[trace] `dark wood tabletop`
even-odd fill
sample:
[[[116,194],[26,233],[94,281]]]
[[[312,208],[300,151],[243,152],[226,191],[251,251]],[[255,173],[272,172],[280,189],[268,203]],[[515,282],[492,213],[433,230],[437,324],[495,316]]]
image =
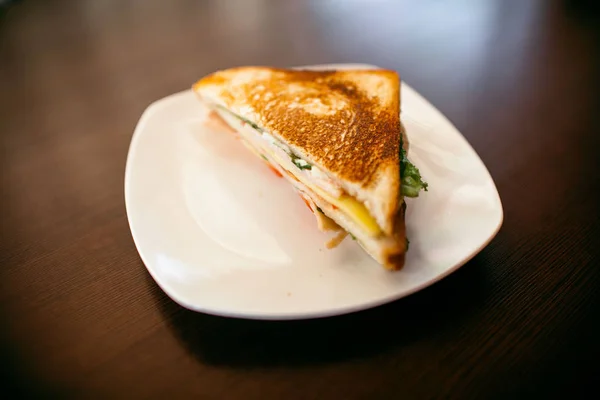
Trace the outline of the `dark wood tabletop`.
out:
[[[1,393],[26,398],[372,399],[471,398],[572,398],[597,388],[600,332],[600,53],[598,7],[594,1],[574,0],[273,1],[261,0],[215,1],[48,1],[22,0],[3,4],[0,19],[0,126],[1,138],[0,343]],[[348,315],[314,320],[275,322],[229,319],[187,311],[168,298],[150,277],[135,248],[127,222],[123,191],[126,156],[134,128],[144,108],[159,98],[186,89],[201,76],[220,68],[249,64],[288,66],[337,62],[364,62],[394,69],[453,122],[480,155],[497,184],[505,212],[504,226],[489,246],[456,273],[425,290],[388,305]]]

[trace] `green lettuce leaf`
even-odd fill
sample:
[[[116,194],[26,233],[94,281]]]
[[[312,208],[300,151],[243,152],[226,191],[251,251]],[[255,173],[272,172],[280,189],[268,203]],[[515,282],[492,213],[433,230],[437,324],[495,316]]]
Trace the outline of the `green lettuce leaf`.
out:
[[[418,197],[420,190],[428,191],[428,184],[423,180],[417,167],[408,160],[405,150],[401,146],[400,155],[401,184],[402,195],[409,197]]]
[[[292,161],[298,168],[302,170],[305,169],[310,170],[312,169],[312,165],[308,163],[304,160],[292,153],[290,154],[289,154]]]

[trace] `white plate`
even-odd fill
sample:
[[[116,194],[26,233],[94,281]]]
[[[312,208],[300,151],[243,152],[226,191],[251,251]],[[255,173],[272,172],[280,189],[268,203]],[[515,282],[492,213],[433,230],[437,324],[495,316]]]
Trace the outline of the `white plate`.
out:
[[[173,300],[190,309],[217,315],[259,319],[295,319],[331,316],[369,308],[407,296],[441,279],[456,270],[489,243],[501,226],[503,218],[501,202],[493,181],[481,160],[455,127],[434,107],[404,83],[401,89],[402,118],[410,141],[409,157],[429,183],[429,191],[407,201],[406,223],[410,246],[404,269],[390,273],[374,261],[349,237],[336,249],[328,250],[323,246],[328,236],[318,231],[314,217],[289,184],[272,173],[230,135],[215,132],[202,125],[206,111],[189,90],[169,96],[152,104],[143,114],[134,133],[128,156],[125,178],[125,198],[129,222],[135,244],[148,270],[157,283]],[[316,68],[370,67],[365,64],[312,66]]]

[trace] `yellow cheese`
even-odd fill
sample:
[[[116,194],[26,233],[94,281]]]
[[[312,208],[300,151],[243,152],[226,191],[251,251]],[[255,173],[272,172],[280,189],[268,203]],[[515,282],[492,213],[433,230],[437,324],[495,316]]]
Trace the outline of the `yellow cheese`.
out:
[[[348,195],[343,195],[339,198],[335,198],[322,190],[303,181],[303,183],[324,199],[338,208],[357,223],[361,228],[371,236],[376,236],[380,234],[381,230],[377,223],[364,205]]]
[[[289,171],[291,173],[301,182],[325,200],[339,209],[361,227],[362,230],[372,237],[378,236],[381,232],[380,227],[364,205],[352,197],[345,194],[338,198],[332,196],[318,187],[314,186],[303,177],[302,174],[293,174],[293,172]],[[277,155],[269,150],[265,149],[271,158],[275,160],[281,165],[282,164]]]

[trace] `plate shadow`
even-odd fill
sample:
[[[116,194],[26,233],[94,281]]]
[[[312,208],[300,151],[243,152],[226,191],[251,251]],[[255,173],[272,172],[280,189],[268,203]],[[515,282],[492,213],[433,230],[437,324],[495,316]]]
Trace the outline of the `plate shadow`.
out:
[[[443,337],[446,331],[457,328],[476,313],[477,305],[483,303],[491,285],[485,274],[485,264],[480,254],[456,272],[424,290],[394,302],[371,309],[340,316],[316,319],[287,321],[266,321],[226,318],[191,311],[180,306],[169,298],[156,284],[148,273],[146,275],[160,309],[176,337],[187,350],[202,363],[229,367],[258,368],[284,366],[300,367],[310,365],[332,363],[375,355],[428,338]]]

